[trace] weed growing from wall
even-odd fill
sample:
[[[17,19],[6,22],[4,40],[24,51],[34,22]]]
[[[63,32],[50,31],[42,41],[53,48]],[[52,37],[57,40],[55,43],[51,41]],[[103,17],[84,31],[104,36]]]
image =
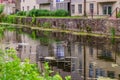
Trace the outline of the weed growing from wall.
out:
[[[35,31],[32,31],[32,36],[31,34],[32,39],[34,39],[35,41],[36,37]]]
[[[22,17],[19,17],[19,23],[22,24]]]
[[[67,29],[66,28],[65,24],[61,24],[61,28],[63,29]]]
[[[36,21],[36,17],[34,16],[33,15],[31,25],[34,25]]]
[[[114,38],[115,36],[115,29],[116,28],[112,27],[110,33],[111,31],[111,37]]]
[[[110,32],[111,34],[111,40],[112,44],[115,44],[115,29],[116,28],[112,27]]]
[[[43,28],[50,28],[52,26],[50,22],[44,22],[42,25]]]
[[[7,22],[10,23],[16,23],[16,16],[14,16],[8,15],[7,18]]]
[[[2,4],[0,4],[0,15],[2,13],[4,9],[4,5]]]
[[[92,29],[88,24],[86,27],[86,31],[90,33],[92,30]]]

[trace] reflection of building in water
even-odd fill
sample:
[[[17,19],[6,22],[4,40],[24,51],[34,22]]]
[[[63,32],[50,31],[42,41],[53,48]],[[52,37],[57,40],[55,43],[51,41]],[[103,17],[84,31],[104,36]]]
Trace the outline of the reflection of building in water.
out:
[[[5,39],[1,40],[2,45],[1,43],[1,47],[4,51],[5,48],[16,48],[17,38],[16,34],[17,36],[16,32],[6,31],[4,33],[4,38]]]
[[[85,44],[85,46],[84,47],[83,43],[79,42],[67,42],[61,41],[63,42],[54,42],[48,45],[49,46],[40,45],[39,48],[40,52],[39,56],[48,57],[55,57],[53,58],[57,59],[61,58],[66,61],[68,60],[71,61],[71,64],[69,64],[69,67],[66,67],[66,63],[59,62],[58,65],[56,64],[56,68],[57,66],[60,71],[62,75],[63,73],[63,71],[68,71],[64,69],[69,69],[67,68],[71,67],[71,72],[72,80],[78,80],[84,78],[84,71],[86,74],[86,80],[89,79],[95,79],[99,77],[100,76],[106,77],[117,78],[119,77],[120,71],[118,69],[120,68],[119,66],[115,66],[114,68],[115,61],[117,63],[119,63],[118,56],[117,59],[114,51],[112,51],[112,49],[105,46],[102,46],[102,48],[98,48],[96,45],[95,47],[92,43],[91,45]],[[59,65],[63,67],[62,68],[58,66]],[[86,57],[86,58],[84,61],[84,57]],[[86,66],[83,65],[86,64]],[[85,54],[84,52],[85,50]],[[118,60],[115,60],[116,59]],[[87,70],[84,70],[85,69]]]
[[[108,42],[103,41],[104,42],[99,42],[99,40],[102,41],[101,38],[100,39],[96,38],[98,40],[95,40],[94,38],[90,38],[90,37],[86,39],[86,37],[81,38],[78,42],[77,37],[75,38],[73,38],[70,34],[70,37],[68,35],[66,36],[71,38],[66,40],[66,38],[64,34],[65,40],[66,41],[62,40],[58,42],[54,42],[43,44],[44,43],[33,40],[26,35],[21,34],[19,35],[14,32],[5,32],[3,41],[2,39],[2,43],[6,43],[2,45],[5,49],[5,47],[14,46],[14,48],[18,47],[18,51],[19,55],[23,61],[25,58],[29,58],[31,62],[36,62],[36,57],[38,57],[37,61],[38,61],[38,67],[40,63],[40,68],[41,66],[41,62],[39,60],[40,57],[46,57],[50,59],[48,60],[52,59],[51,62],[53,61],[52,67],[54,71],[59,72],[63,77],[69,74],[70,75],[72,76],[72,80],[83,80],[86,75],[86,80],[92,80],[97,78],[100,76],[115,78],[119,79],[118,78],[120,74],[120,59],[118,55],[114,53],[120,53],[120,52],[118,49],[120,48],[119,46],[120,44],[119,43],[114,46],[112,45]],[[93,39],[91,42],[88,42],[84,40],[88,40],[89,39]],[[77,40],[77,41],[74,41],[74,39]],[[63,34],[62,37],[63,39]],[[73,40],[70,39],[72,38]]]
[[[54,44],[54,53],[56,58],[59,59],[64,58],[65,51],[64,50],[64,45],[61,43],[58,43]]]
[[[37,49],[38,55],[38,56],[43,57],[53,57],[57,59],[64,58],[65,58],[66,50],[66,45],[65,47],[64,42],[53,42],[55,43],[51,43],[48,45],[42,45],[42,44],[36,47],[39,49]]]
[[[28,60],[29,58],[31,63],[36,63],[36,49],[38,44],[39,46],[39,43],[38,42],[33,40],[26,35],[22,34],[21,35],[21,43],[20,41],[18,45],[21,45],[21,49],[20,54],[21,59],[23,60],[27,58]]]
[[[81,76],[83,79],[84,75],[84,69],[86,69],[86,79],[91,79],[98,78],[100,76],[106,77],[117,78],[118,80],[120,72],[119,69],[120,71],[120,66],[117,66],[116,63],[118,64],[119,65],[118,62],[115,62],[117,63],[114,62],[119,60],[115,60],[116,58],[115,52],[110,49],[107,48],[107,50],[104,46],[102,49],[97,49],[99,48],[92,46],[94,45],[86,45],[85,48],[85,54],[84,51],[84,45],[80,43],[77,43],[77,42],[73,45],[75,46],[70,45],[75,49],[70,50],[72,51],[71,55],[72,54],[71,56],[74,57],[72,61],[71,67],[73,79],[78,76],[74,76],[76,75]],[[86,59],[84,62],[84,57],[86,57]],[[117,59],[119,59],[118,56]],[[83,65],[86,64],[86,66]]]

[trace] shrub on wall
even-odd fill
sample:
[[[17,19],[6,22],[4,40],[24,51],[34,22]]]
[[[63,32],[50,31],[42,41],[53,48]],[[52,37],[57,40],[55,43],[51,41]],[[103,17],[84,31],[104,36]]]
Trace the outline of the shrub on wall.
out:
[[[68,11],[62,10],[51,11],[47,10],[35,9],[30,10],[29,12],[21,11],[16,14],[19,16],[25,16],[25,15],[29,17],[31,17],[36,16],[34,17],[43,16],[68,16],[69,15]]]
[[[3,12],[1,15],[0,13],[0,22],[5,22],[7,17],[6,16]]]
[[[3,15],[0,19],[1,22],[14,23],[16,23],[16,16],[14,15],[7,15],[3,14]]]
[[[3,12],[4,9],[4,5],[0,4],[0,23],[5,15]]]
[[[39,16],[49,16],[50,11],[48,10],[43,10],[37,9],[34,9],[30,10],[27,14],[27,16],[31,17],[36,16],[36,17]]]
[[[17,12],[17,15],[20,16],[26,16],[26,11],[21,11]]]
[[[120,18],[120,11],[117,15],[117,18]]]
[[[69,15],[68,11],[64,10],[60,9],[62,10],[56,10],[55,12],[55,16],[68,16]]]
[[[4,9],[4,5],[0,4],[0,15],[2,13]]]

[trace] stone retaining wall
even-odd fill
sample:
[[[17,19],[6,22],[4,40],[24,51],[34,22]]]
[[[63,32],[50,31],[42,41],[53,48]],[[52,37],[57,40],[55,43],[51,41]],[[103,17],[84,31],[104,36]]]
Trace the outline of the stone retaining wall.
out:
[[[94,33],[105,34],[109,34],[111,33],[111,29],[115,29],[116,35],[120,35],[120,19],[71,19],[67,18],[69,19],[65,18],[66,19],[58,18],[21,18],[17,17],[16,19],[16,23],[19,24],[23,24],[35,26],[41,27],[45,27],[48,28],[48,27],[64,29],[77,31],[86,32]]]

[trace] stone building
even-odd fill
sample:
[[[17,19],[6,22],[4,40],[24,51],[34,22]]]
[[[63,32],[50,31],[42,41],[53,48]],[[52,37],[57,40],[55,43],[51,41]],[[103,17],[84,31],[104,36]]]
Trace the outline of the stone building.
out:
[[[24,11],[28,11],[34,8],[36,9],[40,9],[55,10],[62,9],[66,10],[70,12],[71,16],[83,16],[84,14],[84,0],[35,0],[31,1],[25,0],[21,0],[21,10]],[[119,7],[120,9],[120,0],[86,0],[86,13],[88,16],[92,15],[96,16],[94,15],[105,15],[116,16],[116,9],[118,13],[119,9],[120,11]]]
[[[21,7],[21,6],[20,4],[21,0],[14,0],[15,4],[15,12],[20,11]]]
[[[53,0],[36,0],[37,4],[39,4],[39,9],[42,9],[51,10],[51,1]]]
[[[26,0],[21,0],[21,11],[28,11],[32,9],[39,9],[39,4],[37,4],[36,0],[30,0],[32,1]]]
[[[115,16],[116,10],[115,12],[116,8],[118,8],[119,7],[120,9],[120,0],[86,0],[86,11],[87,15],[93,15],[91,14],[96,15],[111,15]],[[71,0],[71,12],[72,16],[80,15],[84,15],[84,0]]]
[[[0,4],[3,4],[4,6],[4,13],[7,14],[11,14],[15,13],[15,4],[14,0],[0,0]]]
[[[21,11],[28,11],[32,9],[45,9],[50,10],[50,7],[51,3],[50,5],[51,1],[49,0],[31,0],[33,1],[25,0],[21,0]]]

